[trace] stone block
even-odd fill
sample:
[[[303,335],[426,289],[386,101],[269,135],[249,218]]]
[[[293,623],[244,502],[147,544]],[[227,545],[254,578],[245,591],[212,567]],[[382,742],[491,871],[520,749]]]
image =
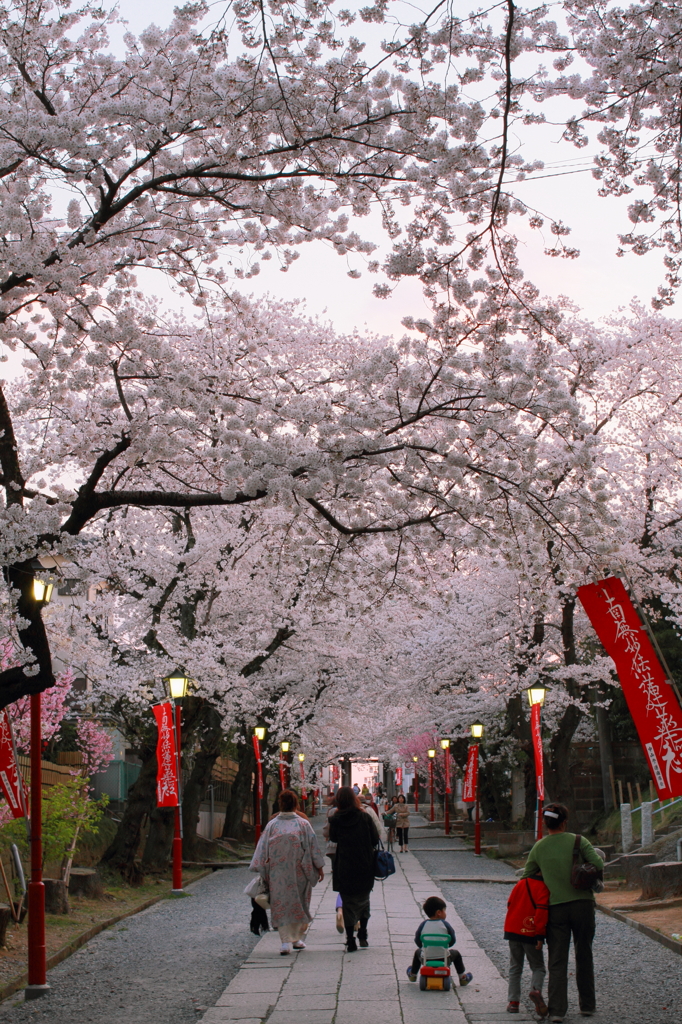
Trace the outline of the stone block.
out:
[[[669,862],[651,863],[641,869],[642,887],[642,900],[682,895],[682,862]]]

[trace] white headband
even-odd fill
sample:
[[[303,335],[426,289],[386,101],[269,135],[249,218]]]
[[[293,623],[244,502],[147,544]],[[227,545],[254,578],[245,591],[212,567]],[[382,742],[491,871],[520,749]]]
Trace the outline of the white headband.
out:
[[[559,814],[555,812],[551,811],[544,811],[544,816],[547,817],[558,818]]]

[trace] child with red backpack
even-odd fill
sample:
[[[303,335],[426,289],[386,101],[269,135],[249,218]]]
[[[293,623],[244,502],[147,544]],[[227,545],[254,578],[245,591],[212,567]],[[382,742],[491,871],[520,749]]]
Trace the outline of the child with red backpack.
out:
[[[549,890],[541,878],[522,878],[513,888],[508,901],[504,929],[504,938],[509,941],[510,960],[507,1013],[519,1013],[521,982],[525,956],[532,972],[532,985],[529,995],[540,1017],[546,1017],[548,1010],[542,995],[542,987],[545,976],[543,942],[546,931],[549,907]]]

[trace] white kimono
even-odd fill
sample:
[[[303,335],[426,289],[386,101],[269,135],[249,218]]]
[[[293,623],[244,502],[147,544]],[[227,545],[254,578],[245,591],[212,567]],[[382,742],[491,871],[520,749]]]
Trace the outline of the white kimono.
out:
[[[250,865],[250,870],[259,873],[269,887],[272,925],[278,929],[282,943],[302,940],[312,919],[309,910],[312,886],[318,881],[318,870],[324,866],[324,857],[320,850],[317,838],[309,822],[294,813],[281,812],[264,828]]]

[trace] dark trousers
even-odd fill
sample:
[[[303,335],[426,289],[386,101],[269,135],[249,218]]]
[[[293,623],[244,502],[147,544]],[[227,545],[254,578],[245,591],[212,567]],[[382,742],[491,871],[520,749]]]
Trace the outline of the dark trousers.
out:
[[[575,971],[580,1010],[593,1011],[596,1005],[592,944],[595,933],[595,905],[593,900],[583,899],[550,906],[547,933],[549,979],[548,984],[548,999],[549,1015],[565,1016],[568,1008],[567,988],[568,980],[567,976],[571,937],[573,938],[575,953]]]
[[[349,894],[341,892],[344,926],[348,937],[353,937],[355,924],[360,921],[359,938],[365,938],[367,934],[367,923],[370,916],[370,892],[358,894]]]
[[[408,846],[408,836],[409,828],[402,828],[398,827],[397,830],[398,844],[401,846]]]
[[[448,962],[454,965],[456,973],[459,975],[465,974],[465,967],[461,955],[457,949],[449,949],[449,955]],[[412,974],[418,974],[421,966],[421,950],[417,949],[413,958],[411,969]]]

